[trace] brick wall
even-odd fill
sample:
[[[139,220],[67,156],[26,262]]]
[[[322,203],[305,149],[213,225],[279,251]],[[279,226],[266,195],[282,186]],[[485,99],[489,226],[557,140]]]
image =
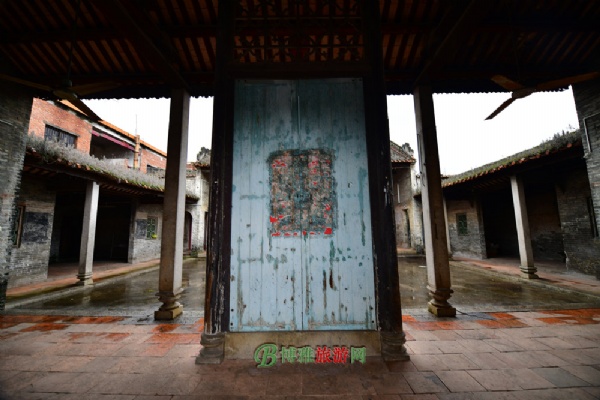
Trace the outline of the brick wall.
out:
[[[75,111],[58,106],[46,101],[38,99],[34,99],[31,114],[31,119],[29,125],[28,133],[35,136],[43,138],[46,124],[51,125],[72,134],[77,136],[75,148],[83,152],[89,153],[92,136],[92,124],[81,118]]]
[[[412,232],[411,220],[412,220],[412,198],[413,193],[411,189],[411,173],[410,168],[397,168],[393,170],[394,199],[395,213],[395,226],[397,246],[403,248],[410,248],[412,244],[411,236]]]
[[[186,212],[190,213],[192,217],[192,230],[191,245],[201,251],[204,250],[205,236],[205,215],[208,211],[208,201],[209,187],[208,183],[210,174],[208,171],[196,170],[188,170],[186,173],[186,191],[196,194],[201,199],[195,204],[190,204],[186,205]]]
[[[11,235],[13,218],[15,210],[15,201],[19,186],[25,151],[25,140],[29,118],[31,111],[32,95],[22,87],[5,82],[0,82],[0,183],[0,228],[0,273],[13,270],[10,262],[13,246]]]
[[[412,248],[416,250],[420,254],[424,254],[424,235],[422,203],[421,198],[414,198],[413,207],[413,215],[411,229],[411,240]]]
[[[10,280],[10,286],[18,286],[45,280],[47,276],[48,266],[50,255],[51,237],[53,229],[53,218],[56,195],[55,191],[48,189],[46,181],[32,178],[27,178],[22,181],[17,203],[24,206],[24,213],[20,246],[13,248],[11,260],[12,270]]]
[[[448,223],[448,231],[450,238],[451,252],[453,256],[482,259],[487,257],[485,238],[481,213],[478,199],[472,200],[446,200]],[[457,215],[466,214],[467,226],[467,230],[466,234],[459,234],[457,223]]]
[[[133,240],[130,249],[130,262],[135,263],[160,258],[162,223],[162,204],[142,204],[137,206],[134,214],[133,229]],[[156,228],[157,239],[148,239],[146,236],[146,227],[145,223],[148,217],[154,217],[158,218],[157,229]]]
[[[563,236],[561,230],[561,225],[558,210],[556,194],[553,185],[546,185],[542,187],[530,188],[526,186],[525,191],[528,217],[534,260],[547,260],[562,261],[564,258]]]
[[[591,196],[596,222],[596,226],[600,228],[600,78],[596,80],[573,85],[573,92],[580,125],[580,130],[583,137],[584,149],[587,167],[587,172]],[[600,260],[600,238],[595,238],[594,240],[586,242],[591,243],[589,250],[580,249],[582,258],[590,261],[574,261],[582,267],[590,273],[595,273],[597,277],[600,277],[600,261],[592,261],[592,259]],[[579,257],[575,254],[568,257],[574,262],[572,257]],[[565,249],[567,249],[566,241],[565,243]],[[589,260],[589,256],[594,257]]]
[[[397,246],[404,248],[411,248],[417,250],[420,254],[423,250],[422,211],[420,201],[414,198],[414,194],[419,190],[416,175],[415,164],[406,164],[406,167],[393,168],[393,174],[395,229]]]
[[[148,164],[152,166],[157,168],[166,169],[166,157],[150,149],[146,148],[142,146],[140,151],[141,157],[141,163],[140,168],[142,172],[146,173]]]
[[[600,260],[600,244],[598,239],[593,238],[591,226],[591,218],[587,206],[587,200],[591,194],[588,176],[584,168],[574,172],[557,184],[555,188],[563,236],[564,250],[568,258],[567,267],[571,268],[590,274],[598,274],[598,260]]]

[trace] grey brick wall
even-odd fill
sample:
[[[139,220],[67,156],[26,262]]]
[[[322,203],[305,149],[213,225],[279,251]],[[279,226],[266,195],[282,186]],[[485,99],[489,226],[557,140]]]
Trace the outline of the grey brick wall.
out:
[[[412,221],[412,197],[413,193],[411,189],[411,172],[410,168],[399,168],[394,170],[393,174],[395,213],[396,243],[398,247],[405,248],[409,248],[413,245],[411,238],[412,230],[413,226]]]
[[[596,80],[573,85],[573,92],[582,135],[583,139],[588,175],[595,212],[596,223],[600,228],[600,78]]]
[[[473,258],[481,259],[486,258],[486,247],[485,238],[479,202],[476,198],[472,200],[446,200],[448,221],[448,231],[450,238],[451,251],[453,256]],[[457,226],[457,215],[465,213],[467,220],[467,234],[459,234]]]
[[[393,168],[394,206],[396,241],[399,247],[416,249],[419,253],[423,252],[423,242],[422,211],[420,201],[414,198],[414,194],[419,189],[416,176],[415,165],[413,164],[404,168]]]
[[[53,217],[56,195],[54,191],[48,189],[46,183],[42,180],[28,178],[22,180],[17,204],[25,207],[20,247],[13,248],[11,260],[12,272],[11,270],[10,286],[18,286],[45,280],[47,276],[53,225]]]
[[[25,139],[31,111],[32,99],[31,94],[20,86],[0,81],[0,183],[0,240],[0,273],[7,271],[12,273],[12,267],[10,263],[13,246],[11,235],[12,222],[15,209],[15,201],[18,191],[25,150]]]
[[[161,237],[162,225],[162,204],[141,204],[136,207],[134,219],[133,242],[130,257],[132,263],[142,262],[154,259],[160,258]],[[143,221],[149,217],[154,217],[158,218],[157,235],[159,236],[155,239],[147,239],[145,227]]]
[[[414,198],[413,205],[413,215],[411,229],[411,241],[412,247],[420,254],[424,254],[424,246],[423,215],[421,198]]]
[[[190,213],[192,217],[192,230],[191,245],[200,251],[204,250],[205,234],[205,215],[208,211],[208,201],[209,187],[208,183],[210,175],[208,171],[196,170],[186,172],[186,190],[195,194],[201,198],[196,204],[186,204],[186,212]]]
[[[596,227],[600,228],[600,78],[596,80],[573,85],[573,91],[583,139],[589,185],[596,223]],[[585,240],[589,247],[576,246],[577,251],[569,255],[570,263],[575,267],[596,275],[600,280],[600,238],[597,237],[591,240]],[[568,247],[565,238],[565,248],[568,254],[571,247],[570,243]]]
[[[564,258],[564,253],[563,238],[557,203],[557,197],[553,185],[548,185],[529,190],[526,184],[526,199],[528,216],[533,254],[535,260],[547,260],[562,261]]]
[[[597,274],[600,257],[600,241],[592,236],[591,219],[587,205],[587,200],[591,194],[588,178],[585,170],[579,170],[572,173],[568,178],[556,185],[556,193],[563,237],[564,249],[568,258],[567,267],[589,274]]]

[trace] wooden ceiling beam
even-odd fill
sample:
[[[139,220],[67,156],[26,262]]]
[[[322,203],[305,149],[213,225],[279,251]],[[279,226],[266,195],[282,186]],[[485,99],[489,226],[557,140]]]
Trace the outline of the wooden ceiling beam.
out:
[[[434,75],[440,71],[452,59],[456,52],[464,43],[464,38],[470,31],[484,16],[489,9],[492,2],[487,1],[471,0],[457,19],[455,16],[455,10],[451,9],[446,13],[433,33],[432,40],[438,40],[443,38],[437,48],[432,52],[432,56],[426,60],[423,68],[413,83],[413,88],[430,79],[430,76]],[[453,25],[450,23],[456,21]]]
[[[7,32],[0,37],[0,44],[23,44],[53,42],[70,42],[72,33],[70,30],[65,29],[46,31],[42,36],[39,32]],[[218,30],[217,26],[210,25],[208,26],[192,25],[182,26],[165,27],[164,32],[167,36],[175,38],[190,37],[216,37]],[[77,29],[77,39],[81,41],[119,40],[123,38],[121,34],[113,29],[97,28]]]
[[[573,33],[583,33],[596,32],[598,29],[598,22],[596,19],[583,21],[579,20],[568,20],[570,19],[561,20],[559,24],[554,21],[523,19],[522,20],[507,22],[490,22],[485,24],[481,24],[477,29],[483,33],[525,33],[558,33],[562,34]]]
[[[166,82],[171,86],[175,88],[183,88],[190,91],[189,85],[179,71],[176,56],[175,58],[176,51],[169,46],[165,41],[157,40],[157,34],[160,30],[140,12],[134,14],[129,11],[122,1],[118,0],[92,0],[93,6],[105,16],[106,20],[111,21],[116,29],[120,31],[132,44],[137,51],[150,62],[163,77]]]
[[[0,44],[12,44],[58,42],[71,42],[72,33],[71,30],[62,29],[45,32],[42,34],[30,31],[26,32],[8,32],[0,37]],[[90,28],[86,29],[77,29],[77,39],[84,41],[111,40],[121,39],[121,37],[116,31],[99,28]]]

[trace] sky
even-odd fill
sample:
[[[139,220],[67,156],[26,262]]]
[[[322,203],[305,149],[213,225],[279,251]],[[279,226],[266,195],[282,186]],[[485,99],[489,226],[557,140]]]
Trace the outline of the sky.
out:
[[[579,127],[571,88],[561,92],[535,93],[514,103],[489,122],[484,119],[503,102],[510,97],[510,93],[476,94],[446,94],[434,95],[434,102],[441,170],[446,175],[457,174],[535,146],[559,132],[575,129]],[[132,100],[84,100],[87,104],[103,119],[133,134],[139,134],[142,140],[166,152],[169,109],[169,99],[136,99]],[[388,96],[388,110],[391,140],[400,145],[408,142],[417,156],[416,129],[412,95],[399,96]],[[192,98],[190,108],[188,161],[194,161],[201,147],[211,148],[212,120],[212,98]]]

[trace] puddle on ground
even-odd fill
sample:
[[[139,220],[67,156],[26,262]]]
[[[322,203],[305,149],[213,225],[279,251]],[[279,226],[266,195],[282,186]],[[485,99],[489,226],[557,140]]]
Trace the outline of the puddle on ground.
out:
[[[138,311],[145,310],[152,312],[160,305],[157,297],[159,273],[157,268],[151,271],[131,276],[126,276],[113,279],[108,282],[103,282],[93,286],[85,287],[78,291],[73,291],[66,295],[25,305],[19,308],[42,310],[40,309],[61,309],[67,312],[84,308],[93,312],[98,312],[115,310],[124,311],[129,309]],[[182,285],[184,289],[180,301],[188,311],[201,311],[204,307],[204,288],[205,264],[204,260],[188,260],[183,264],[182,277]]]
[[[538,286],[510,278],[505,278],[483,271],[479,272],[472,269],[458,266],[451,266],[451,278],[453,293],[450,302],[457,310],[470,311],[486,311],[532,309],[558,309],[581,304],[591,304],[600,305],[600,299],[564,290],[556,290]],[[401,285],[402,309],[425,309],[429,300],[427,289],[427,269],[422,267],[426,264],[425,257],[415,257],[399,260],[399,272]]]
[[[503,278],[489,273],[453,266],[451,270],[452,287],[454,292],[449,302],[460,312],[473,312],[572,308],[582,306],[591,306],[600,307],[600,299],[571,292],[548,289],[508,278]],[[131,311],[153,313],[160,304],[156,296],[158,284],[158,269],[145,273],[117,278],[58,297],[50,298],[21,306],[19,309],[62,311],[66,313],[85,310],[91,314],[124,315]],[[400,287],[402,299],[402,308],[408,310],[426,310],[429,299],[427,287],[427,271],[424,257],[399,258]],[[184,290],[180,301],[187,311],[204,311],[205,260],[187,260],[183,266],[183,282]]]

